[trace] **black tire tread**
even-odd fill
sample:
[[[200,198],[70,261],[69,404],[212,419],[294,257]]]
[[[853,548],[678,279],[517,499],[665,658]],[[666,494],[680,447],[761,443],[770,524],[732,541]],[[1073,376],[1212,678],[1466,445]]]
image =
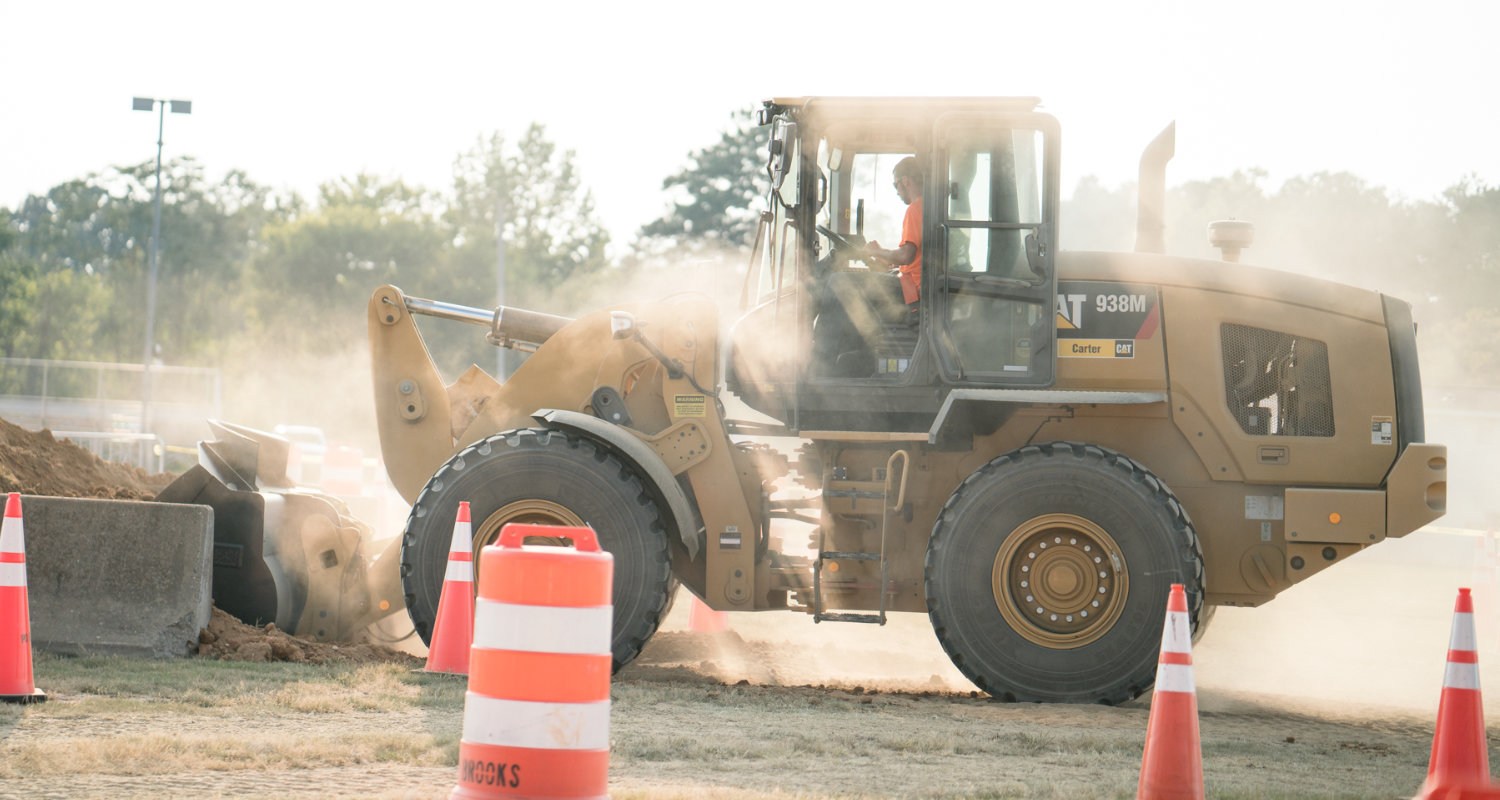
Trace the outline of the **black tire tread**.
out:
[[[1170,512],[1173,522],[1170,534],[1192,576],[1192,585],[1187,587],[1190,622],[1196,639],[1201,620],[1205,625],[1210,614],[1204,614],[1203,594],[1204,566],[1201,542],[1186,510],[1167,485],[1136,460],[1103,446],[1078,442],[1057,441],[1023,447],[995,458],[970,474],[949,497],[935,523],[925,560],[924,580],[929,617],[940,644],[958,669],[981,689],[994,698],[1009,701],[1035,701],[1043,699],[1027,696],[1015,687],[1004,685],[974,670],[946,635],[950,613],[933,591],[935,563],[949,546],[956,508],[975,485],[1003,467],[1037,461],[1069,458],[1097,462],[1120,474],[1131,482],[1144,487],[1154,499]],[[1152,687],[1150,675],[1111,693],[1100,692],[1090,701],[1110,705],[1116,705],[1133,699]]]
[[[405,600],[410,610],[416,600],[416,591],[408,577],[418,568],[418,533],[413,529],[426,509],[434,507],[453,489],[447,476],[461,471],[480,468],[506,452],[525,450],[565,450],[571,457],[601,465],[599,473],[621,484],[624,491],[652,521],[649,527],[653,552],[647,554],[646,565],[656,565],[655,575],[643,576],[659,588],[648,601],[646,613],[639,615],[625,637],[614,642],[614,668],[616,672],[636,657],[644,645],[656,631],[667,609],[675,583],[672,579],[668,547],[668,537],[661,506],[647,488],[649,481],[626,461],[592,439],[568,431],[549,429],[515,429],[491,435],[460,450],[437,471],[420,493],[404,528],[401,552],[401,573]],[[430,641],[430,621],[418,619],[412,614],[414,626],[424,642]],[[442,549],[446,560],[446,544]]]

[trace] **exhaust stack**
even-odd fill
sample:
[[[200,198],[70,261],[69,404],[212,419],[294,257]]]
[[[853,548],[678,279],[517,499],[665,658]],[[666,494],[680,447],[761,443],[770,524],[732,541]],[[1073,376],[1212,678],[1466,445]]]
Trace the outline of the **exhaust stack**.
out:
[[[1175,120],[1166,126],[1146,147],[1140,160],[1138,186],[1138,214],[1136,252],[1161,254],[1165,253],[1165,236],[1164,211],[1166,184],[1165,179],[1166,165],[1175,154]]]

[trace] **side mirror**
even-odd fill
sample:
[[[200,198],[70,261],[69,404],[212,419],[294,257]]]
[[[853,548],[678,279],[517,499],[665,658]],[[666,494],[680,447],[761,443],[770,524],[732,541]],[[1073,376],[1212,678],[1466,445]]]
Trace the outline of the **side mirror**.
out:
[[[1047,274],[1046,268],[1047,246],[1040,238],[1039,232],[1034,230],[1026,235],[1024,242],[1028,266],[1032,272],[1039,278]]]
[[[773,189],[779,190],[791,168],[792,150],[791,143],[795,141],[797,133],[797,124],[790,122],[783,122],[774,128],[769,147],[769,170]]]
[[[631,339],[635,334],[637,329],[636,318],[630,312],[618,311],[611,311],[610,318],[612,339],[617,340]]]

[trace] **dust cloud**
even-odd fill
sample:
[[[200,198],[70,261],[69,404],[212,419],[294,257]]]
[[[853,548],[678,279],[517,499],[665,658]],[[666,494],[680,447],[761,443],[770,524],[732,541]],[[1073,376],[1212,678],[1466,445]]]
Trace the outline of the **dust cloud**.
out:
[[[1500,584],[1474,582],[1475,537],[1460,533],[1423,531],[1386,543],[1308,579],[1260,608],[1220,608],[1194,650],[1195,673],[1201,710],[1210,712],[1272,707],[1323,716],[1399,716],[1430,720],[1435,714],[1443,676],[1457,586],[1475,585],[1476,623],[1480,645],[1481,682],[1500,687]],[[840,623],[815,624],[808,614],[782,611],[726,614],[728,630],[720,633],[693,632],[689,625],[695,597],[681,588],[675,605],[637,663],[653,667],[679,667],[692,674],[722,682],[777,686],[807,685],[884,691],[968,693],[976,689],[951,663],[923,614],[894,613],[886,626]],[[1500,699],[1492,692],[1488,713],[1500,713]],[[1136,703],[1150,703],[1149,692]]]
[[[730,684],[743,681],[760,686],[826,686],[834,688],[916,692],[971,692],[977,689],[957,670],[939,645],[925,614],[890,613],[887,625],[826,622],[814,623],[810,614],[787,611],[739,612],[726,614],[728,631],[716,633],[693,632],[690,627],[691,609],[696,600],[686,589],[679,589],[677,600],[653,640],[648,643],[637,664],[662,667],[682,667],[690,672]]]
[[[373,401],[371,359],[363,307],[323,314],[308,323],[308,328],[286,338],[319,341],[322,345],[316,353],[283,343],[237,340],[220,359],[222,379],[221,420],[270,432],[280,424],[321,428],[327,441],[359,447],[367,458],[381,455]],[[669,295],[693,292],[712,298],[728,324],[736,310],[746,256],[738,251],[701,251],[688,258],[647,258],[601,277],[588,287],[566,286],[571,308],[560,313],[575,317],[607,306],[659,300]],[[464,323],[420,317],[419,324],[443,376],[451,382],[471,359],[492,376],[498,372],[499,355],[509,353],[484,342],[484,328]],[[487,309],[493,306],[493,297],[435,297],[430,299]],[[557,309],[563,291],[537,302],[537,308]],[[509,371],[521,363],[522,354],[512,352],[505,356]],[[210,439],[211,433],[205,423],[193,433],[197,438]]]
[[[1485,584],[1496,547],[1482,536],[1500,511],[1500,495],[1485,490],[1486,478],[1499,464],[1500,416],[1448,411],[1466,398],[1449,398],[1441,387],[1428,398],[1428,440],[1450,445],[1450,514],[1437,528],[1383,543],[1292,588],[1258,609],[1220,608],[1195,651],[1200,700],[1205,710],[1225,709],[1271,697],[1284,699],[1283,707],[1317,709],[1322,713],[1376,707],[1424,717],[1436,712],[1457,586],[1475,585],[1482,673],[1487,679],[1500,661],[1500,586]],[[893,614],[887,626],[813,622],[807,614],[791,612],[731,613],[729,633],[706,635],[686,631],[693,598],[683,591],[658,640],[643,653],[643,661],[678,664],[723,681],[778,685],[825,685],[887,690],[967,692],[974,689],[943,652],[924,614]],[[742,255],[645,265],[633,286],[592,297],[585,307],[653,300],[678,291],[697,291],[718,299],[726,329],[737,313],[736,299],[743,273]],[[1464,381],[1428,372],[1428,387],[1464,385]],[[1290,257],[1292,266],[1316,263],[1311,254]],[[1420,338],[1424,351],[1440,344]],[[797,533],[780,531],[787,541],[797,541]],[[684,644],[683,637],[699,637],[696,646]]]
[[[1195,649],[1195,672],[1204,711],[1224,710],[1272,696],[1323,713],[1378,707],[1426,717],[1436,713],[1456,587],[1475,586],[1482,681],[1500,688],[1500,591],[1495,542],[1483,535],[1500,517],[1500,494],[1488,490],[1489,477],[1500,465],[1500,415],[1486,411],[1497,397],[1469,386],[1489,379],[1445,367],[1455,360],[1432,355],[1455,346],[1435,340],[1424,323],[1420,340],[1427,390],[1427,440],[1448,444],[1450,455],[1450,513],[1437,527],[1381,544],[1295,586],[1259,609],[1221,608]],[[940,647],[924,614],[893,614],[888,626],[816,623],[806,614],[787,612],[730,614],[727,634],[699,634],[687,630],[692,596],[683,591],[659,634],[642,655],[642,664],[679,665],[717,680],[776,685],[825,685],[886,690],[967,692],[973,689]],[[329,437],[379,453],[370,390],[369,354],[361,317],[328,333],[332,346],[321,356],[287,359],[276,353],[243,353],[228,361],[241,365],[225,374],[224,418],[267,430],[283,422],[321,426]],[[685,258],[644,258],[630,269],[630,281],[605,281],[579,294],[568,316],[618,304],[654,301],[673,294],[692,291],[713,298],[721,312],[721,333],[736,318],[746,255],[732,252],[700,254]],[[1278,265],[1318,275],[1314,256],[1280,255]],[[488,298],[433,298],[485,308]],[[442,321],[469,330],[480,340],[480,329]],[[480,366],[494,373],[494,361]]]
[[[727,249],[702,249],[689,254],[639,255],[610,280],[602,280],[574,301],[568,316],[577,316],[606,307],[629,303],[651,303],[678,294],[698,294],[713,300],[721,316],[721,331],[726,330],[737,315],[740,295],[749,255],[746,251]]]
[[[1427,528],[1399,539],[1384,542],[1298,584],[1259,609],[1221,608],[1193,653],[1202,707],[1211,710],[1250,696],[1274,695],[1298,698],[1328,708],[1389,707],[1428,717],[1434,716],[1441,688],[1458,587],[1473,587],[1482,685],[1500,686],[1500,586],[1495,583],[1495,542],[1465,531]],[[1486,704],[1495,714],[1497,695],[1492,691]]]
[[[362,319],[357,332],[340,329],[329,330],[329,338],[337,344],[323,353],[291,355],[250,351],[227,358],[224,376],[223,419],[269,432],[278,424],[314,426],[323,430],[326,440],[361,447],[367,455],[378,455],[379,444],[373,404],[370,354]]]
[[[1265,176],[1253,171],[1216,182],[1175,187],[1168,195],[1168,254],[1220,261],[1205,237],[1208,222],[1233,216],[1256,225],[1256,242],[1242,255],[1243,264],[1306,275],[1387,293],[1412,303],[1424,389],[1425,440],[1448,445],[1448,514],[1428,529],[1382,543],[1295,586],[1258,609],[1221,608],[1194,652],[1201,703],[1207,708],[1235,703],[1246,695],[1273,694],[1338,705],[1382,704],[1430,716],[1436,711],[1457,587],[1474,586],[1482,679],[1490,683],[1500,659],[1500,586],[1496,586],[1496,542],[1489,534],[1500,521],[1500,493],[1493,491],[1493,477],[1500,471],[1500,380],[1462,317],[1463,298],[1483,295],[1481,275],[1430,262],[1456,252],[1452,224],[1444,213],[1421,215],[1405,227],[1395,223],[1407,202],[1353,181],[1361,202],[1351,205],[1349,192],[1327,194],[1322,203],[1295,202],[1297,192],[1260,190],[1255,184]],[[1064,205],[1066,248],[1132,250],[1133,186],[1111,189],[1087,178]],[[1320,176],[1303,184],[1337,186],[1341,176]],[[1220,263],[1213,268],[1233,270],[1245,267]],[[1273,281],[1282,273],[1271,271],[1260,276]]]

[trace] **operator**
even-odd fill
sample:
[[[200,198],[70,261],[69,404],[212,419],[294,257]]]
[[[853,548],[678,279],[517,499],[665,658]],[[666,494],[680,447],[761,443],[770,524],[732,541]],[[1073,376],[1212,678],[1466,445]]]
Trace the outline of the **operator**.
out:
[[[893,171],[894,185],[898,198],[908,206],[903,219],[900,245],[892,250],[883,249],[873,240],[867,245],[866,252],[870,257],[890,265],[898,271],[903,300],[914,313],[919,296],[921,267],[923,175],[917,157],[909,156],[897,163]]]
[[[915,324],[921,264],[922,204],[922,174],[917,157],[906,157],[895,165],[893,172],[896,194],[908,207],[903,220],[901,246],[887,251],[872,241],[862,250],[863,258],[892,266],[891,274],[862,270],[851,270],[833,274],[826,287],[814,333],[813,364],[822,374],[861,377],[871,375],[875,362],[873,348],[883,324]]]

